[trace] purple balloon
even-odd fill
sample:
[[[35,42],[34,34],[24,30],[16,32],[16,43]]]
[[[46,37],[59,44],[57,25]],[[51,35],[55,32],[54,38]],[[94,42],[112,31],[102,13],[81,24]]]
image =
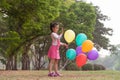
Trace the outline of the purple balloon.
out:
[[[82,53],[82,47],[80,46],[79,45],[76,49],[76,54],[78,55],[84,53],[83,51]]]
[[[99,55],[98,56],[98,51],[96,50],[91,50],[90,53],[89,51],[87,56],[89,60],[96,60],[97,59]]]

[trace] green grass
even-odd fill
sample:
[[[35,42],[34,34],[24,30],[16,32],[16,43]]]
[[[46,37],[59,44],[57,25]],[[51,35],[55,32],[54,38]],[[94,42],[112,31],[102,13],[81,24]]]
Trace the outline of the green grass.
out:
[[[60,72],[64,75],[61,77],[49,77],[47,76],[48,72],[49,71],[0,71],[0,80],[120,80],[120,71],[62,71]]]

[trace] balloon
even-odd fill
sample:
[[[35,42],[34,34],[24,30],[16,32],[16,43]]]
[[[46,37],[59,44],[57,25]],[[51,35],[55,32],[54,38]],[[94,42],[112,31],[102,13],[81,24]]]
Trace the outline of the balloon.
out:
[[[78,55],[84,52],[82,52],[82,47],[80,46],[79,45],[76,49],[76,54]]]
[[[87,36],[83,33],[79,33],[81,34],[78,34],[76,38],[76,42],[77,46],[81,46],[84,41],[87,40]]]
[[[78,67],[81,67],[86,64],[87,60],[87,56],[85,54],[81,54],[77,56],[76,59],[76,63]]]
[[[74,60],[76,56],[76,51],[73,49],[68,49],[66,53],[66,57],[70,60]]]
[[[82,51],[85,52],[90,52],[88,51],[92,50],[93,46],[93,42],[90,40],[85,40],[87,41],[83,42],[82,47]]]
[[[96,60],[97,59],[99,55],[98,56],[98,51],[96,50],[91,50],[90,53],[89,51],[87,56],[89,60]]]
[[[75,35],[74,31],[70,30],[66,30],[68,31],[65,31],[64,37],[66,41],[66,42],[70,43],[74,40],[75,36]]]

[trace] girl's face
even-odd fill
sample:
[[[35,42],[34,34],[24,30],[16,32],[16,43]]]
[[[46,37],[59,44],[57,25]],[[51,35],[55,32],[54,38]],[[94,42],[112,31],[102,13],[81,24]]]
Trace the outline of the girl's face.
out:
[[[57,25],[51,29],[53,29],[53,32],[57,33],[59,29],[59,25]]]

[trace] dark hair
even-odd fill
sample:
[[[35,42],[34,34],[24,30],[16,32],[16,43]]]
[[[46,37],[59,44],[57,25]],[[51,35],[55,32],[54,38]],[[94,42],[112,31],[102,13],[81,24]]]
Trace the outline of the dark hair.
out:
[[[52,23],[50,23],[50,28],[51,32],[53,32],[53,28],[55,28],[57,24],[58,25],[60,24],[56,22]]]

